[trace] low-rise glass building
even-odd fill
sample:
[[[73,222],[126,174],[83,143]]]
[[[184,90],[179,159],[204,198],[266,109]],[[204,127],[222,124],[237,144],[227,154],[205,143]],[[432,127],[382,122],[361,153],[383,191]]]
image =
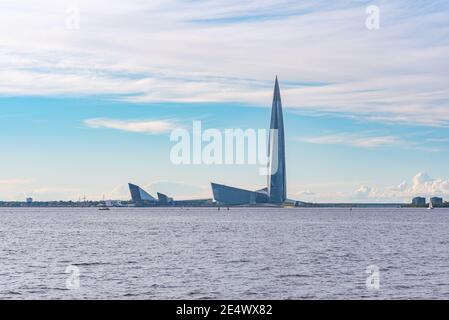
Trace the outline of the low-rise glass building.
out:
[[[426,199],[423,197],[416,197],[412,199],[412,205],[417,206],[425,206],[426,204]]]
[[[432,206],[436,207],[444,205],[443,204],[443,198],[439,197],[434,197],[430,198],[430,200],[431,204],[432,202]]]

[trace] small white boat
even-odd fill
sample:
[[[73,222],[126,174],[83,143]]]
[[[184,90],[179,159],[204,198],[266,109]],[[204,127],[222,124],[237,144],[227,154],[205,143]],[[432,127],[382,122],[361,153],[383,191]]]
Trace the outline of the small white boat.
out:
[[[99,209],[98,207],[98,210],[105,211],[109,211],[110,209],[107,204],[105,200],[105,197],[103,193],[103,203],[98,205]]]
[[[431,210],[434,209],[432,202],[430,200],[429,205],[429,207],[427,209]]]

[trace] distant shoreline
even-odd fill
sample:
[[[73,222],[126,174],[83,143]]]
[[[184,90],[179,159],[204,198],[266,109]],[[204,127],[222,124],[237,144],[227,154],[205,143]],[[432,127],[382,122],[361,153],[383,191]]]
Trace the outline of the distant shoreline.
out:
[[[61,201],[35,202],[30,203],[24,202],[12,202],[0,202],[0,208],[99,208],[105,206],[103,201],[89,201],[83,202]],[[297,206],[286,206],[286,208],[427,208],[427,206],[415,206],[411,204],[403,203],[310,203]],[[207,205],[183,205],[166,205],[144,206],[134,206],[132,201],[122,201],[120,206],[111,206],[109,207],[126,208],[218,208],[267,208],[274,207],[278,208],[283,206],[255,205],[221,205],[217,204]],[[439,207],[445,208],[449,208],[449,203],[446,203]]]

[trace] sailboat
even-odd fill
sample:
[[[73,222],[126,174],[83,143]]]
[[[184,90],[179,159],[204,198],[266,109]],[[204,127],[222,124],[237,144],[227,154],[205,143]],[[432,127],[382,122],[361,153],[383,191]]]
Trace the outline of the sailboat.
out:
[[[431,210],[434,209],[432,202],[433,201],[429,201],[429,207],[427,209]]]

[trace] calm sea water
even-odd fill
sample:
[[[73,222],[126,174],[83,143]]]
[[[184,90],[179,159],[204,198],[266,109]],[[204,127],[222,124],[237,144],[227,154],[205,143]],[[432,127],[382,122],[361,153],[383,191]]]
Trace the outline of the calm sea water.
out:
[[[0,299],[177,299],[263,299],[267,298],[284,299],[353,299],[416,298],[449,299],[449,209],[399,209],[331,209],[327,208],[289,209],[232,208],[228,211],[208,208],[175,209],[157,209],[115,208],[110,211],[100,211],[94,208],[36,209],[32,208],[14,209],[0,208]],[[365,271],[371,265],[379,267],[379,290],[367,288],[366,279],[371,275]]]

